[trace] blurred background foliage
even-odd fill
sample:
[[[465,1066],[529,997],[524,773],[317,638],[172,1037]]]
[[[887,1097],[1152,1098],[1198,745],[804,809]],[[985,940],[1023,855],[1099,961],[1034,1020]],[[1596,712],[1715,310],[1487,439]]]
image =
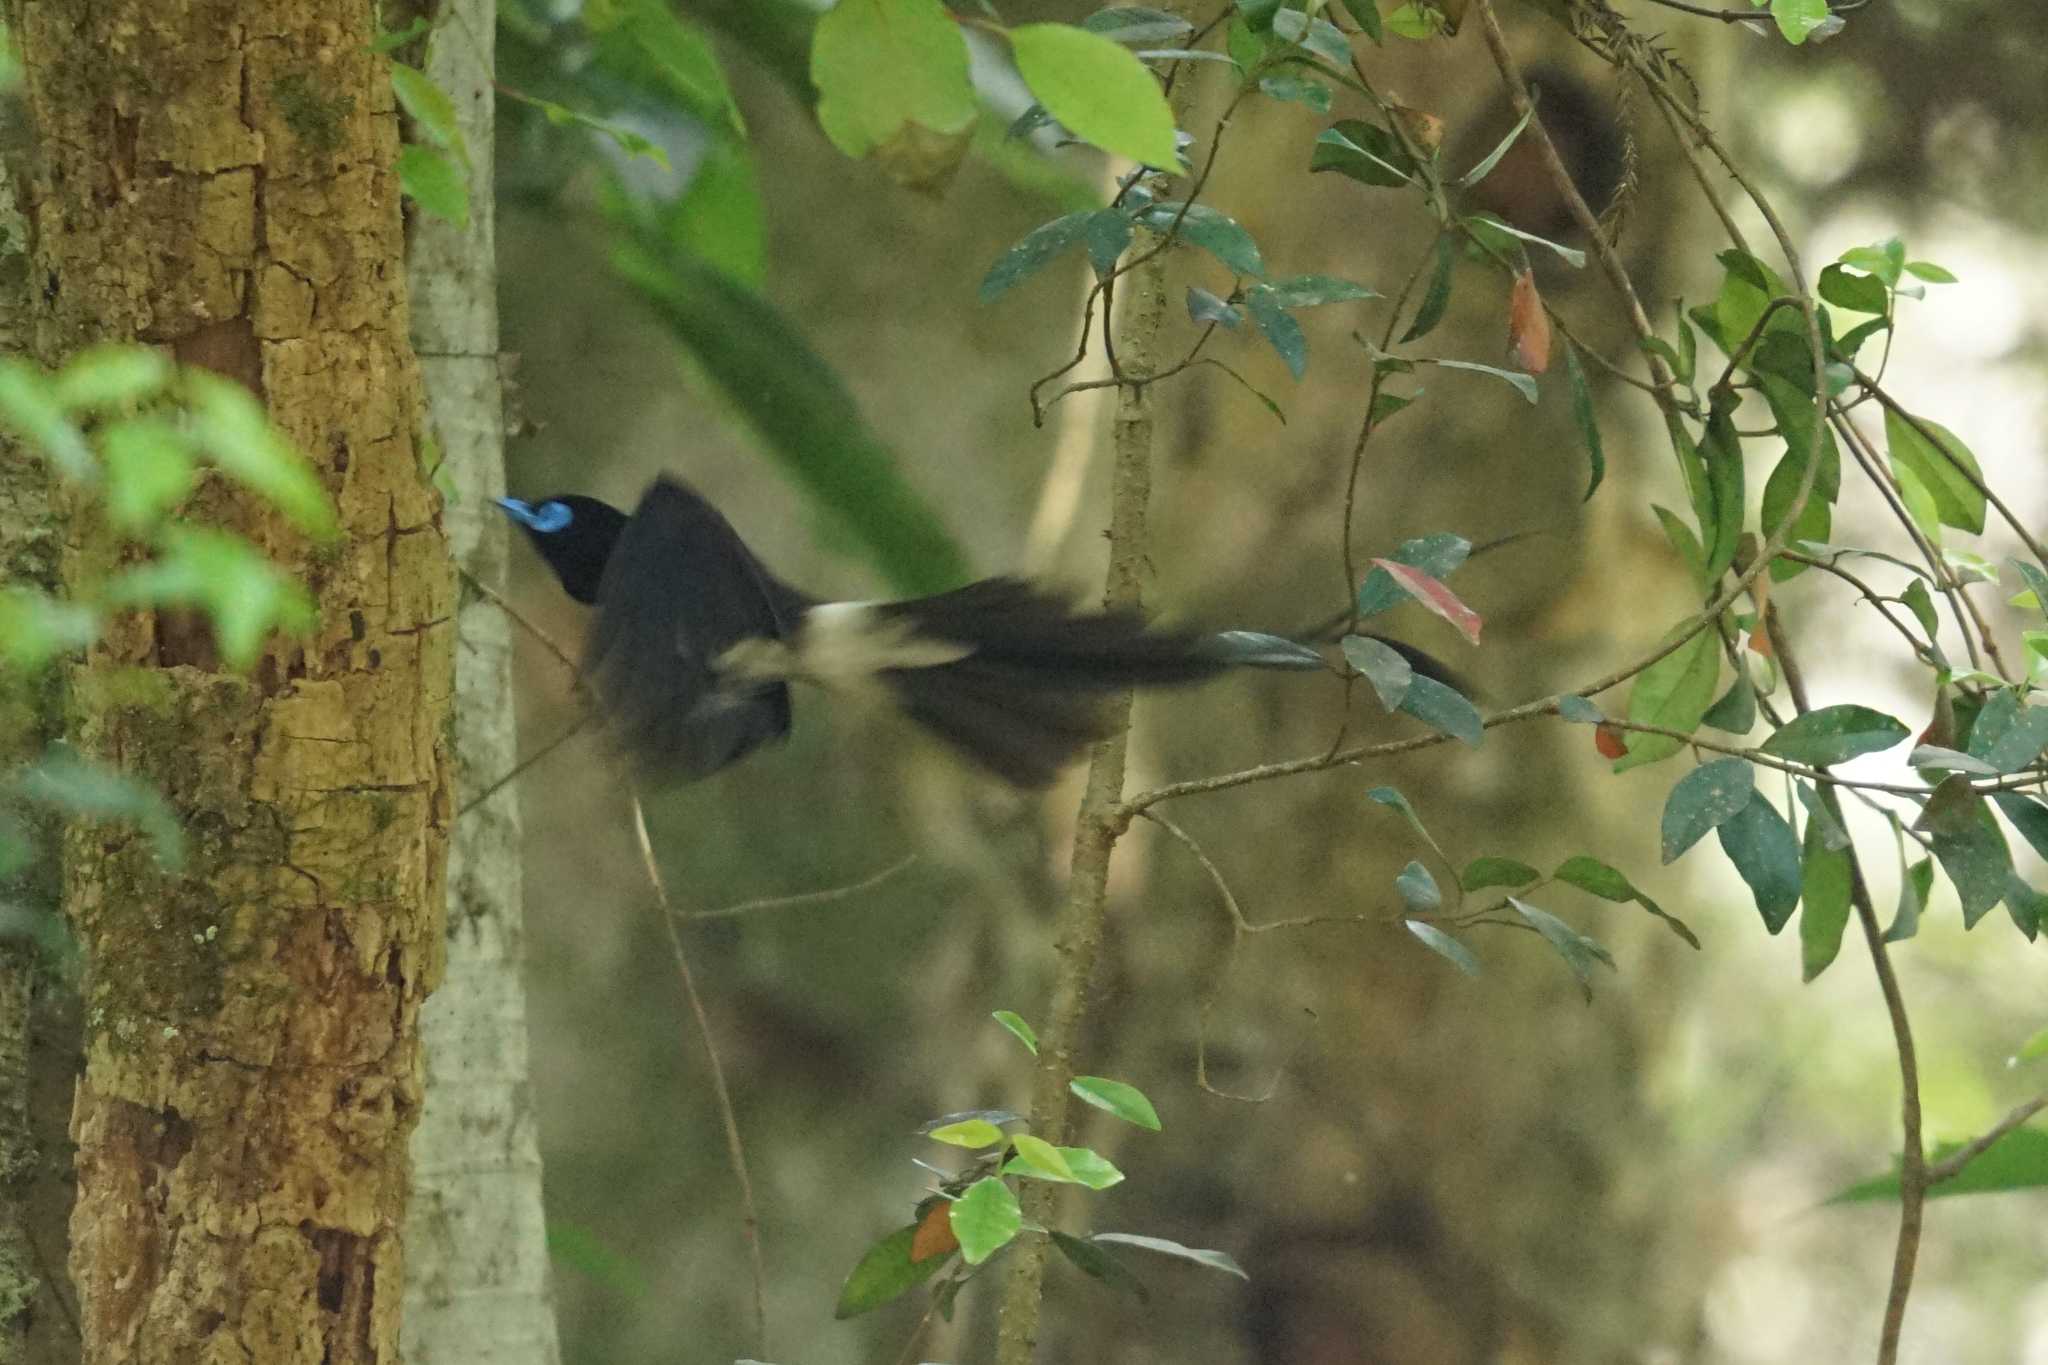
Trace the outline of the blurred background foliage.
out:
[[[1254,919],[1391,910],[1390,878],[1421,850],[1367,788],[1398,785],[1455,856],[1592,854],[1625,867],[1703,938],[1695,955],[1639,911],[1576,897],[1552,905],[1604,939],[1620,963],[1588,1007],[1557,963],[1511,936],[1477,940],[1487,974],[1468,981],[1401,933],[1343,925],[1253,938],[1235,958],[1214,887],[1180,847],[1141,825],[1117,855],[1111,942],[1085,1068],[1143,1085],[1166,1119],[1163,1135],[1082,1125],[1131,1180],[1088,1204],[1093,1224],[1230,1250],[1252,1284],[1160,1264],[1143,1306],[1055,1268],[1042,1359],[1069,1361],[1796,1361],[1863,1357],[1882,1301],[1893,1212],[1814,1206],[1896,1152],[1896,1066],[1861,950],[1805,989],[1792,943],[1767,939],[1725,868],[1650,870],[1667,769],[1612,776],[1576,726],[1499,729],[1487,742],[1180,803],[1168,812],[1207,847]],[[501,21],[501,297],[520,433],[509,458],[514,492],[585,491],[629,504],[656,471],[676,472],[715,499],[778,572],[815,591],[876,596],[1025,568],[1090,595],[1101,577],[1107,407],[1082,394],[1034,428],[1026,388],[1071,354],[1086,269],[1069,257],[988,307],[974,297],[987,265],[1035,225],[1108,196],[1100,157],[1002,139],[1029,97],[991,77],[972,150],[942,194],[916,194],[833,149],[812,115],[807,6],[786,0],[685,0],[688,43],[655,60],[619,35],[650,19],[636,1],[506,0]],[[884,714],[802,697],[790,743],[651,809],[673,893],[692,910],[857,881],[909,857],[909,868],[853,898],[691,926],[764,1212],[776,1360],[894,1360],[921,1309],[912,1300],[851,1324],[830,1320],[838,1283],[868,1243],[903,1222],[937,1150],[912,1135],[933,1114],[1024,1100],[1026,1060],[987,1012],[1040,1010],[1079,774],[1041,799],[998,789]],[[1631,4],[1629,15],[1687,56],[1715,120],[1820,257],[1896,232],[1963,280],[1908,313],[1890,370],[1902,396],[1963,434],[2017,505],[2040,521],[2042,220],[2048,133],[2033,22],[2023,5],[1881,0],[1818,47]],[[536,1072],[565,1350],[575,1362],[731,1359],[746,1336],[748,1292],[734,1187],[610,756],[585,736],[524,778]],[[1644,406],[1603,387],[1610,483],[1583,508],[1584,460],[1559,381],[1532,412],[1506,385],[1445,372],[1368,450],[1358,546],[1371,555],[1426,532],[1545,533],[1472,563],[1457,587],[1488,619],[1481,651],[1412,607],[1397,626],[1465,671],[1490,704],[1552,692],[1628,658],[1684,610],[1688,588],[1646,507],[1680,498]],[[1173,620],[1296,631],[1342,608],[1341,490],[1365,368],[1348,330],[1383,325],[1382,303],[1305,313],[1311,363],[1302,382],[1247,340],[1225,354],[1288,418],[1211,372],[1166,387],[1147,600]],[[1209,191],[1288,273],[1331,273],[1394,294],[1432,233],[1412,201],[1303,171],[1322,117],[1269,100],[1239,115]],[[1962,937],[1950,903],[1903,956],[1934,1137],[1977,1132],[2041,1083],[2004,1060],[2041,1022],[2040,966],[2013,935]],[[1711,293],[1714,240],[1660,124],[1617,105],[1612,78],[1534,11],[1510,35],[1545,83],[1545,117],[1587,186],[1618,183],[1632,143],[1640,173],[1621,247],[1646,301]],[[2048,1361],[2039,1201],[2010,1194],[1932,1205],[1907,1359]],[[1347,718],[1333,682],[1288,676],[1235,679],[1140,705],[1134,785],[1319,751]],[[1381,88],[1443,120],[1453,154],[1473,161],[1512,124],[1476,33],[1370,51]],[[1926,709],[1858,616],[1806,583],[1781,590],[1796,630],[1827,641],[1820,691],[1879,689],[1907,717]],[[1505,285],[1466,265],[1437,353],[1500,360]],[[1598,279],[1538,260],[1543,292],[1610,355],[1628,348]],[[528,642],[522,735],[532,750],[577,716],[560,666]],[[1537,232],[1564,232],[1534,173],[1510,161],[1482,187],[1482,204]],[[993,1293],[978,1285],[920,1359],[981,1359],[993,1327]],[[547,630],[572,640],[578,624],[531,557],[518,555],[515,597]],[[1275,1093],[1256,1106],[1206,1096],[1194,1082],[1197,1007],[1213,996],[1209,1067],[1219,1089]],[[1084,18],[1092,4],[1004,3],[1005,21]],[[1183,276],[1224,293],[1214,263],[1184,252]],[[1352,733],[1406,733],[1355,702]]]

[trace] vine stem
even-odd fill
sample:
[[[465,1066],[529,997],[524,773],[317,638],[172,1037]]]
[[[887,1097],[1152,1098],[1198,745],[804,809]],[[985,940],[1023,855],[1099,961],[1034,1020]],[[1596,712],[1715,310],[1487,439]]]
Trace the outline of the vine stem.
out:
[[[1108,869],[1117,841],[1130,822],[1121,810],[1132,699],[1128,691],[1111,701],[1113,733],[1093,750],[1078,816],[1068,887],[1057,925],[1055,981],[1033,1082],[1031,1117],[1033,1134],[1056,1146],[1067,1143],[1071,1119],[1069,1088],[1089,1019],[1089,995],[1106,919]],[[1113,422],[1109,554],[1103,602],[1110,608],[1135,608],[1140,604],[1156,420],[1154,389],[1140,382],[1119,385]],[[1165,254],[1156,249],[1127,269],[1118,321],[1117,370],[1142,380],[1155,372],[1167,298]],[[1036,1234],[1021,1239],[1009,1257],[998,1328],[998,1365],[1031,1365],[1037,1344],[1049,1239]],[[1050,1182],[1024,1182],[1023,1211],[1026,1222],[1050,1228],[1056,1213],[1058,1187]],[[1191,82],[1178,82],[1171,96],[1177,122],[1185,122]]]

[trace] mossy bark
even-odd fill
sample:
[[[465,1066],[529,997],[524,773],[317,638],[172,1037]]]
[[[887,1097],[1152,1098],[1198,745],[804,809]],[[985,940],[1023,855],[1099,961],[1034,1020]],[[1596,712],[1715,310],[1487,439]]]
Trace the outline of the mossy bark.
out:
[[[437,503],[418,462],[419,383],[407,333],[393,102],[366,0],[286,0],[258,7],[208,0],[14,4],[38,156],[29,192],[35,349],[51,361],[92,340],[140,340],[249,384],[329,485],[344,529],[338,546],[313,547],[270,511],[218,481],[202,485],[185,514],[240,529],[314,590],[321,623],[308,639],[275,642],[248,675],[222,670],[202,629],[174,614],[122,618],[71,680],[67,720],[79,747],[159,785],[178,810],[192,847],[182,876],[165,875],[145,842],[120,829],[75,829],[67,838],[63,896],[86,957],[86,1066],[72,1117],[79,1187],[70,1249],[88,1361],[325,1362],[396,1360],[409,1134],[420,1103],[419,1004],[439,972],[448,792],[445,749],[453,653],[453,581]],[[66,573],[86,577],[122,557],[84,514],[67,525]]]

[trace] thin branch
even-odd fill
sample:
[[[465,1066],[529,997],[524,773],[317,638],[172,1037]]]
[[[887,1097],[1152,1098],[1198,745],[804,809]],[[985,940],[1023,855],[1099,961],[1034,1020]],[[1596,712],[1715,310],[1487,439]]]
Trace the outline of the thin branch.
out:
[[[857,896],[886,882],[916,863],[919,856],[914,852],[859,881],[830,888],[779,896],[752,899],[724,907],[678,915],[686,923],[737,918],[762,913],[830,904]]]
[[[510,770],[487,786],[457,810],[456,816],[458,820],[490,799],[581,732],[595,717],[595,712],[585,711],[562,732],[516,763]]]
[[[2020,1104],[1986,1132],[1928,1168],[1926,1174],[1926,1184],[1931,1187],[1954,1178],[1969,1164],[2007,1135],[2027,1122],[2036,1114],[2048,1107],[2048,1094]]]
[[[740,1194],[743,1235],[751,1264],[756,1353],[764,1359],[768,1356],[767,1283],[755,1200],[738,1123],[708,1017],[695,983],[662,874],[651,842],[638,792],[629,792],[637,842],[692,1016],[708,1059],[714,1101],[725,1136],[729,1162]]]

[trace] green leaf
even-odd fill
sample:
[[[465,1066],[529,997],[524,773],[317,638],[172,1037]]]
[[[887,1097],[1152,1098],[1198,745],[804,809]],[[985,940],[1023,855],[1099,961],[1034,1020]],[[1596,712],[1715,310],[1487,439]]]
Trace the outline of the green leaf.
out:
[[[945,1144],[970,1149],[978,1149],[992,1146],[1002,1142],[1005,1136],[1001,1128],[983,1119],[976,1118],[943,1125],[930,1131],[926,1136]]]
[[[1359,120],[1339,120],[1319,136],[1312,149],[1309,170],[1313,173],[1332,171],[1368,186],[1398,188],[1409,185],[1414,173],[1414,163],[1399,141],[1384,128]]]
[[[660,260],[630,249],[617,262],[699,367],[759,436],[764,447],[834,525],[861,545],[890,585],[905,595],[922,595],[957,585],[970,577],[967,560],[932,507],[902,475],[896,455],[870,430],[847,388],[782,314],[715,268],[670,255]]]
[[[1746,810],[1754,795],[1754,770],[1747,761],[1737,758],[1725,758],[1703,764],[1683,776],[1673,787],[1661,816],[1661,859],[1668,866],[1709,832]]]
[[[1804,43],[1809,35],[1829,21],[1830,12],[1827,0],[1771,0],[1771,11],[1781,33],[1790,44],[1797,45]]]
[[[1515,388],[1532,405],[1538,401],[1538,387],[1536,379],[1523,372],[1472,362],[1438,358],[1428,362],[1443,368],[1463,370],[1484,374],[1503,380]]]
[[[910,1259],[918,1225],[913,1224],[898,1230],[871,1246],[849,1274],[835,1306],[834,1319],[843,1320],[863,1314],[892,1301],[932,1276],[950,1259],[937,1254],[917,1263]]]
[[[1140,215],[1140,222],[1163,235],[1179,217],[1177,235],[1215,257],[1236,274],[1256,277],[1263,276],[1265,266],[1256,243],[1249,233],[1232,219],[1207,205],[1199,204],[1187,205],[1183,216],[1181,202],[1168,200],[1148,206]]]
[[[949,1219],[964,1258],[969,1265],[979,1265],[1012,1240],[1022,1228],[1022,1215],[1016,1196],[1001,1178],[990,1176],[976,1181],[949,1209]]]
[[[620,29],[692,116],[708,125],[744,139],[747,129],[708,36],[700,29],[684,21],[667,0],[626,0],[627,8]]]
[[[407,144],[401,148],[396,164],[402,193],[416,202],[424,211],[459,228],[467,228],[469,221],[468,194],[463,173],[452,159],[437,149],[418,144]]]
[[[1085,241],[1095,214],[1092,210],[1067,214],[1039,226],[1002,254],[988,270],[978,288],[981,303],[990,303],[1067,250]]]
[[[1442,12],[1432,5],[1417,3],[1413,0],[1409,0],[1384,15],[1384,26],[1387,31],[1411,40],[1426,40],[1447,32],[1447,22]]]
[[[1817,290],[1824,301],[1851,312],[1882,315],[1889,311],[1890,292],[1882,281],[1868,274],[1854,274],[1841,264],[1831,264],[1823,269]]]
[[[1698,509],[1705,561],[1704,576],[1708,583],[1716,582],[1731,565],[1740,542],[1745,510],[1745,463],[1740,440],[1732,420],[1736,399],[1717,394],[1699,450],[1705,473],[1708,504]]]
[[[100,622],[95,612],[85,606],[56,599],[28,588],[0,587],[0,659],[12,668],[28,672],[38,671],[57,657],[86,648],[98,637]]]
[[[1446,532],[1437,532],[1403,542],[1388,558],[1417,569],[1439,581],[1446,579],[1470,557],[1471,545],[1465,538]],[[1401,603],[1412,600],[1411,595],[1383,568],[1375,567],[1365,577],[1358,592],[1357,609],[1360,617],[1369,617]]]
[[[1395,887],[1405,906],[1411,913],[1424,915],[1433,913],[1442,906],[1442,896],[1434,878],[1420,862],[1411,860],[1395,879]]]
[[[2048,707],[2025,706],[2015,690],[2002,688],[1992,694],[1971,724],[1967,752],[2000,774],[2012,773],[2032,765],[2048,745]]]
[[[1018,1133],[1011,1138],[1016,1160],[1012,1164],[1021,1166],[1019,1173],[1067,1183],[1078,1183],[1076,1176],[1063,1156],[1049,1143],[1028,1133]]]
[[[1381,43],[1383,36],[1382,25],[1377,0],[1340,0],[1345,9],[1359,25],[1362,31],[1376,44]]]
[[[2043,1028],[2027,1039],[2009,1060],[2008,1065],[2017,1065],[2039,1060],[2048,1056],[2048,1028]]]
[[[1301,104],[1318,114],[1328,114],[1332,104],[1331,90],[1326,84],[1291,72],[1281,72],[1263,76],[1258,85],[1262,93],[1276,100]]]
[[[2011,599],[2011,604],[2016,606],[2027,605],[2048,617],[2048,575],[2040,567],[2025,559],[2015,557],[2008,560],[2027,586],[2026,592]],[[2022,599],[2031,596],[2031,601],[2023,603]]]
[[[1312,274],[1293,277],[1257,287],[1263,289],[1285,308],[1309,307],[1378,297],[1376,291],[1350,281],[1330,276]]]
[[[1340,70],[1348,67],[1351,59],[1349,40],[1341,31],[1327,21],[1319,18],[1310,19],[1303,11],[1285,5],[1273,14],[1272,31],[1276,36],[1305,50]]]
[[[1894,920],[1883,936],[1885,942],[1900,942],[1912,938],[1917,932],[1920,917],[1926,907],[1932,888],[1934,876],[1933,858],[1921,858],[1903,873],[1901,880],[1900,896]]]
[[[1301,326],[1265,286],[1255,286],[1247,293],[1246,304],[1255,325],[1283,361],[1294,378],[1302,379],[1307,362],[1307,342]]]
[[[1474,747],[1482,745],[1484,734],[1483,719],[1475,707],[1459,692],[1428,677],[1415,675],[1397,709],[1421,721],[1432,728]]]
[[[204,370],[190,369],[182,377],[194,438],[220,470],[271,502],[302,530],[319,539],[330,540],[339,535],[339,525],[328,492],[306,462],[270,421],[260,402],[241,384]]]
[[[1809,820],[1804,839],[1802,866],[1802,906],[1799,925],[1801,944],[1803,981],[1810,982],[1817,978],[1836,957],[1850,915],[1853,865],[1847,848],[1829,848],[1821,821]]]
[[[198,479],[189,437],[184,430],[163,418],[145,415],[108,422],[99,433],[101,455],[106,467],[108,517],[117,529],[134,533],[154,526],[164,513],[186,498]]]
[[[1944,284],[1957,282],[1957,277],[1947,269],[1935,263],[1923,261],[1906,262],[1903,268],[1907,272],[1928,283]]]
[[[1738,736],[1746,735],[1755,724],[1757,711],[1754,689],[1746,673],[1738,673],[1729,688],[1702,717],[1701,724]]]
[[[1098,11],[1083,20],[1081,26],[1088,31],[1119,42],[1139,46],[1176,42],[1193,31],[1192,22],[1166,11],[1144,6],[1113,6]]]
[[[1456,255],[1455,240],[1449,233],[1437,236],[1433,249],[1432,275],[1414,319],[1406,333],[1399,340],[1404,345],[1425,336],[1435,328],[1444,316],[1451,295]]]
[[[1685,523],[1667,508],[1653,504],[1652,509],[1679,559],[1688,570],[1696,584],[1703,590],[1707,587],[1704,552],[1697,537]]]
[[[1194,650],[1199,656],[1238,666],[1299,671],[1327,671],[1329,663],[1316,648],[1288,638],[1258,631],[1231,630],[1211,633],[1198,638]]]
[[[208,528],[170,525],[162,531],[162,550],[155,559],[110,578],[104,592],[110,605],[201,606],[211,618],[219,651],[229,665],[240,670],[253,664],[272,630],[304,634],[316,624],[316,611],[305,589],[276,568],[242,537]]]
[[[1422,921],[1407,919],[1403,923],[1413,935],[1431,951],[1448,960],[1467,976],[1478,977],[1481,973],[1480,963],[1474,954],[1464,944],[1448,933]]]
[[[1956,1176],[1927,1188],[1928,1199],[2048,1187],[2048,1130],[2026,1124],[2011,1130],[1964,1166]],[[1902,1192],[1896,1169],[1892,1174],[1873,1177],[1847,1187],[1824,1202],[1828,1205],[1897,1200]],[[1961,1142],[1937,1143],[1927,1156],[1930,1165],[1937,1164],[1969,1144]]]
[[[1158,1132],[1162,1126],[1150,1100],[1138,1089],[1125,1083],[1098,1077],[1080,1076],[1070,1081],[1070,1091],[1085,1102],[1136,1126]]]
[[[1899,282],[1905,259],[1904,246],[1898,238],[1892,237],[1871,245],[1847,250],[1839,258],[1842,263],[1876,276],[1888,286],[1895,287]]]
[[[1800,843],[1784,818],[1760,792],[1753,792],[1743,811],[1719,825],[1717,833],[1722,849],[1750,889],[1768,931],[1774,935],[1785,926],[1800,898],[1802,883]]]
[[[1084,241],[1091,267],[1099,278],[1107,277],[1114,271],[1117,261],[1130,243],[1134,232],[1133,220],[1121,209],[1102,209],[1090,215],[1084,229]]]
[[[810,76],[817,89],[817,116],[830,141],[846,156],[863,159],[873,153],[891,176],[908,185],[932,188],[944,183],[966,150],[967,138],[979,111],[969,72],[969,53],[960,29],[938,0],[844,0],[818,17],[811,44]]]
[[[1910,736],[1908,726],[1888,715],[1859,705],[1834,705],[1808,712],[1782,726],[1761,744],[1761,751],[1795,762],[1821,767],[1894,747]]]
[[[1495,856],[1475,858],[1460,873],[1460,884],[1468,892],[1497,887],[1514,887],[1523,886],[1536,880],[1540,874],[1534,867],[1515,859]]]
[[[735,139],[720,139],[709,144],[684,192],[663,215],[665,234],[687,253],[720,270],[744,286],[758,289],[767,274],[765,211],[755,165],[745,146]]]
[[[1697,951],[1701,945],[1696,936],[1683,921],[1665,911],[1656,901],[1636,887],[1618,870],[1599,860],[1586,855],[1576,855],[1566,860],[1553,874],[1553,880],[1572,886],[1608,901],[1619,903],[1633,902],[1664,922],[1667,928]]]
[[[1114,1165],[1089,1148],[1059,1147],[1055,1149],[1066,1163],[1076,1182],[1090,1189],[1099,1191],[1120,1183],[1126,1177]]]
[[[109,409],[145,400],[159,394],[171,378],[172,365],[164,353],[143,345],[103,343],[86,348],[73,357],[55,376],[53,384],[55,400],[68,409]]]
[[[75,817],[97,821],[121,821],[135,824],[152,842],[157,863],[167,872],[179,872],[184,865],[185,847],[182,828],[173,809],[155,786],[82,756],[66,745],[54,745],[36,764],[15,770],[7,782],[8,789],[29,801]]]
[[[1962,442],[1941,425],[1921,418],[1920,424],[1940,442],[1939,448],[1890,408],[1885,415],[1886,438],[1893,466],[1908,468],[1932,498],[1940,523],[1978,535],[1984,530],[1986,505],[1980,469],[1974,456]]]
[[[1508,903],[1551,947],[1570,969],[1587,1001],[1592,999],[1592,967],[1596,962],[1605,964],[1611,970],[1616,969],[1611,954],[1595,940],[1578,932],[1556,916],[1514,897],[1508,897]]]
[[[1765,484],[1760,513],[1760,527],[1765,536],[1774,536],[1783,528],[1802,485],[1810,447],[1802,436],[1789,439],[1787,450]],[[1832,531],[1832,494],[1825,474],[1818,476],[1785,537],[1788,544],[1801,541],[1824,541]],[[1773,560],[1769,570],[1775,582],[1785,582],[1807,571],[1809,566],[1781,557]],[[1823,468],[1838,467],[1839,456],[1831,433],[1824,433]],[[1810,426],[1811,403],[1800,404]]]
[[[14,357],[0,357],[0,420],[10,432],[34,445],[61,473],[74,480],[89,480],[97,473],[93,458],[81,430],[73,423],[55,396],[53,380],[36,366]]]
[[[2043,924],[2048,922],[2048,897],[2034,890],[2018,873],[2009,874],[2004,904],[2019,931],[2031,942],[2035,940]]]
[[[1180,168],[1176,129],[1171,110],[1154,76],[1133,53],[1107,38],[1067,24],[1041,23],[1012,28],[1008,33],[1017,67],[1030,91],[1056,119],[1078,137],[1116,155],[1169,171]]]
[[[1714,631],[1700,631],[1640,674],[1631,690],[1626,718],[1633,723],[1660,726],[1690,734],[1698,725],[1712,701],[1720,669],[1720,653]],[[1613,764],[1616,772],[1663,760],[1680,751],[1684,741],[1666,736],[1631,732],[1624,737],[1628,752]]]
[[[1196,323],[1216,323],[1233,330],[1242,324],[1244,314],[1237,306],[1209,291],[1195,286],[1189,286],[1186,299],[1189,318]]]
[[[1567,339],[1565,346],[1568,379],[1573,417],[1588,452],[1590,468],[1589,483],[1581,501],[1590,500],[1604,479],[1606,464],[1601,435],[1586,376],[1575,346]]]
[[[1584,252],[1519,229],[1494,215],[1480,213],[1471,215],[1464,220],[1464,224],[1477,238],[1497,251],[1508,251],[1507,238],[1540,246],[1551,251],[1575,268],[1583,268],[1586,259]]]
[[[1980,796],[1963,785],[1967,780],[1959,777],[1946,779],[1922,817],[1930,831],[1930,843],[1936,860],[1957,889],[1965,927],[1971,928],[2004,898],[2012,869],[2010,850]],[[1955,811],[1937,815],[1935,803],[1943,787],[1958,794]]]
[[[1010,1010],[1002,1009],[993,1012],[991,1017],[1020,1041],[1033,1056],[1038,1054],[1038,1043],[1035,1033],[1029,1024],[1018,1014]]]
[[[1250,1278],[1229,1254],[1216,1250],[1192,1248],[1171,1240],[1133,1234],[1099,1233],[1088,1239],[1093,1242],[1129,1246],[1184,1260],[1233,1275],[1249,1282]]]
[[[449,96],[421,70],[393,60],[390,73],[394,94],[413,124],[433,145],[446,150],[466,167],[468,155],[453,103]]]
[[[1135,1274],[1114,1257],[1095,1244],[1052,1229],[1049,1234],[1053,1244],[1076,1269],[1115,1288],[1126,1290],[1138,1298],[1141,1303],[1149,1301],[1149,1293]]]
[[[1383,707],[1390,711],[1397,709],[1405,698],[1414,678],[1413,668],[1406,658],[1386,644],[1368,636],[1346,635],[1341,644],[1346,661],[1370,682]]]

